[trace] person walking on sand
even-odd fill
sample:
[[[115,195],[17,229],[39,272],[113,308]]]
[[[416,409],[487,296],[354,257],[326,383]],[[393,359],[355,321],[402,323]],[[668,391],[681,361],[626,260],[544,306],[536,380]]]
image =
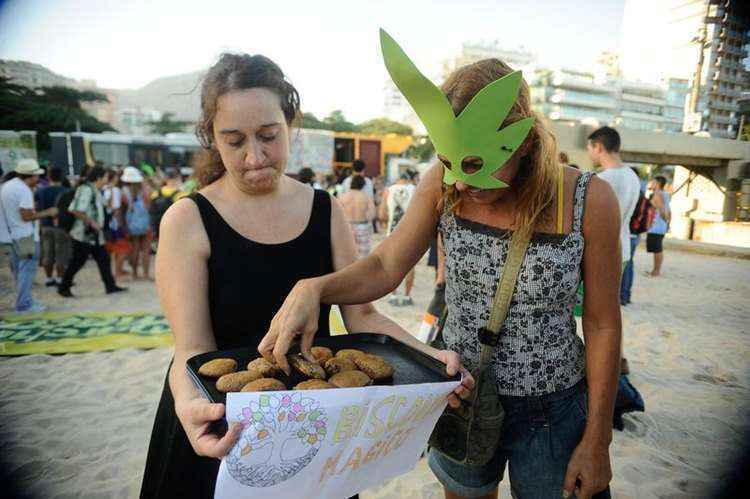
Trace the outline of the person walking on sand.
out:
[[[72,256],[58,289],[58,294],[70,298],[74,296],[70,289],[74,278],[77,273],[85,264],[90,254],[96,263],[107,294],[122,292],[127,290],[117,285],[112,274],[110,258],[104,246],[105,241],[102,229],[105,219],[103,198],[100,191],[107,181],[106,170],[101,166],[94,166],[88,172],[85,178],[76,189],[74,198],[69,207],[69,211],[76,219],[70,232],[73,245]]]
[[[412,175],[408,172],[404,172],[400,176],[396,183],[386,188],[383,193],[383,199],[380,205],[380,209],[379,218],[387,223],[386,235],[393,233],[405,214],[416,188],[412,181]],[[404,281],[404,293],[401,293],[401,285],[397,288],[389,299],[389,303],[396,306],[406,306],[414,304],[411,294],[413,288],[415,276],[415,270],[412,268],[407,274]]]
[[[152,280],[150,269],[152,232],[151,227],[151,218],[149,210],[151,200],[147,193],[144,184],[144,178],[140,171],[134,167],[126,167],[121,178],[123,185],[123,202],[127,234],[131,246],[130,261],[133,280],[138,280],[139,262],[141,267],[143,278],[147,280]]]
[[[365,178],[361,176],[353,176],[351,183],[351,189],[345,193],[339,198],[346,218],[352,231],[358,251],[358,257],[361,258],[368,255],[371,251],[372,237],[372,221],[375,217],[375,207],[372,198],[364,192]]]
[[[63,229],[57,226],[56,217],[46,217],[41,220],[41,259],[47,278],[45,286],[58,286],[63,276],[71,255],[72,243],[69,234]],[[49,172],[49,186],[38,189],[35,195],[36,206],[41,212],[57,205],[58,198],[70,188],[62,186],[63,173],[60,168],[52,167]],[[54,276],[55,271],[57,272],[57,280]]]
[[[660,277],[664,258],[663,251],[663,240],[665,235],[668,231],[671,218],[671,212],[669,207],[670,199],[670,195],[664,190],[667,182],[665,177],[659,175],[653,179],[652,186],[653,192],[650,199],[652,206],[655,211],[654,221],[647,234],[646,246],[648,252],[653,254],[653,269],[646,274],[651,277]]]

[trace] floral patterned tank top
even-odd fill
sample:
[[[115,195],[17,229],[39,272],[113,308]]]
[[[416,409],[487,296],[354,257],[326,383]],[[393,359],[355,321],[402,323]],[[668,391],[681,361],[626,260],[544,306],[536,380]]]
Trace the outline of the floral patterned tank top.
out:
[[[586,191],[593,173],[585,171],[577,180],[574,194],[572,231],[568,234],[535,233],[532,237],[521,268],[505,322],[489,368],[494,375],[500,395],[523,396],[538,396],[566,389],[574,385],[585,376],[585,354],[583,342],[577,334],[573,311],[576,301],[576,292],[582,277],[581,265],[584,249],[582,228]],[[492,227],[456,216],[449,210],[444,210],[438,228],[442,236],[445,250],[447,320],[443,333],[446,347],[459,353],[465,366],[472,371],[478,366],[481,348],[477,331],[488,323],[493,300],[501,272],[507,258],[511,231]]]

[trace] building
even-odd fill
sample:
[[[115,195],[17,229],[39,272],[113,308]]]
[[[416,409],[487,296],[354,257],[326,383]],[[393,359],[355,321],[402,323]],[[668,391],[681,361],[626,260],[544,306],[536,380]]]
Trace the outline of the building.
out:
[[[384,117],[403,124],[410,126],[415,134],[420,135],[426,135],[427,133],[424,126],[405,98],[392,80],[388,79],[383,87],[384,101],[383,113]]]
[[[656,3],[649,0],[626,0],[623,27],[623,73],[626,78],[654,83],[671,78],[689,80],[689,85],[694,94],[688,104],[687,111],[692,112],[695,107],[695,115],[687,114],[686,132],[706,131],[713,137],[736,138],[739,122],[737,101],[742,91],[750,89],[747,71],[750,66],[746,47],[749,41],[750,17],[748,2],[741,0],[662,0]]]
[[[690,91],[689,79],[680,78],[667,78],[666,82],[662,82],[663,86],[666,87],[666,106],[664,112],[665,117],[671,118],[675,121],[666,124],[667,131],[676,132],[681,132],[684,127],[684,119],[688,104],[688,98]]]
[[[161,120],[162,114],[160,111],[151,109],[131,108],[124,108],[115,111],[114,116],[116,127],[121,133],[132,135],[149,135],[151,132],[150,122]]]
[[[522,47],[515,49],[501,48],[498,41],[487,42],[465,43],[462,47],[461,52],[454,57],[443,61],[440,80],[444,81],[457,68],[489,58],[497,58],[509,64],[512,68],[522,70],[527,78],[532,72],[537,60],[536,55]],[[426,131],[424,126],[413,111],[411,107],[393,82],[389,79],[383,87],[384,103],[383,111],[385,117],[410,126],[416,134],[425,135]]]
[[[589,121],[595,121],[601,124],[614,124],[618,114],[618,102],[617,89],[603,81],[597,81],[592,73],[572,70],[561,70],[539,69],[527,77],[531,88],[532,107],[552,120],[557,121],[575,123]]]
[[[533,69],[537,62],[537,56],[523,47],[512,49],[507,49],[500,46],[499,41],[496,40],[491,42],[464,43],[461,51],[456,57],[443,61],[443,80],[447,79],[448,75],[456,69],[485,59],[494,58],[500,59],[514,69],[521,70],[525,73]]]
[[[582,71],[538,69],[530,79],[532,105],[534,109],[554,121],[619,126],[637,130],[664,132],[680,132],[683,125],[683,111],[686,81],[674,79],[660,85],[642,82],[632,81]]]
[[[709,7],[706,21],[706,42],[708,57],[703,56],[707,67],[701,73],[702,100],[698,109],[703,115],[701,129],[708,131],[712,136],[736,138],[739,128],[739,106],[738,101],[743,91],[750,90],[747,59],[748,53],[746,47],[750,39],[750,17],[741,14],[736,8],[740,1],[726,1]]]

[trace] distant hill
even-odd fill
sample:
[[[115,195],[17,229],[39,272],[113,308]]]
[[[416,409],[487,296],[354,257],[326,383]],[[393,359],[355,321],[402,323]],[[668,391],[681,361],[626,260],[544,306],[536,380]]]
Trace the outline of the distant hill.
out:
[[[136,90],[117,90],[118,98],[117,108],[122,109],[130,108],[153,109],[163,112],[171,112],[175,114],[175,119],[194,122],[198,119],[200,108],[200,83],[205,71],[199,71],[185,74],[159,78]]]
[[[37,88],[47,86],[59,86],[76,87],[77,83],[74,79],[68,78],[60,75],[39,64],[24,61],[4,60],[0,59],[0,75],[9,78],[15,83],[31,88]]]

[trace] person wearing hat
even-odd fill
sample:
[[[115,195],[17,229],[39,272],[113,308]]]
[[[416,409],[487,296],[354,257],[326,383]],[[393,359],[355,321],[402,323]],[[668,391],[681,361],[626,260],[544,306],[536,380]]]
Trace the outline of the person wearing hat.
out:
[[[14,276],[17,296],[15,307],[15,311],[35,313],[44,311],[46,307],[32,297],[32,284],[38,268],[39,248],[39,234],[35,221],[47,217],[57,215],[57,208],[53,207],[36,213],[32,189],[36,186],[40,175],[44,172],[35,159],[20,159],[11,175],[13,177],[4,183],[0,189],[0,242],[5,245],[10,256],[11,268]]]
[[[127,289],[117,286],[111,271],[110,258],[104,246],[104,238],[102,230],[104,222],[104,204],[100,190],[107,181],[106,170],[101,166],[94,166],[87,174],[84,181],[77,187],[74,198],[69,207],[69,211],[76,219],[70,232],[73,243],[73,255],[58,288],[58,293],[65,297],[74,297],[70,290],[75,275],[84,265],[90,254],[97,264],[107,294],[124,291]]]
[[[151,279],[150,273],[151,245],[152,236],[151,225],[151,218],[149,212],[150,198],[145,191],[143,175],[137,168],[130,166],[125,168],[121,180],[123,184],[123,204],[128,240],[132,248],[130,255],[130,263],[134,280],[138,279],[138,267],[140,262],[142,270],[142,274],[145,279]]]

